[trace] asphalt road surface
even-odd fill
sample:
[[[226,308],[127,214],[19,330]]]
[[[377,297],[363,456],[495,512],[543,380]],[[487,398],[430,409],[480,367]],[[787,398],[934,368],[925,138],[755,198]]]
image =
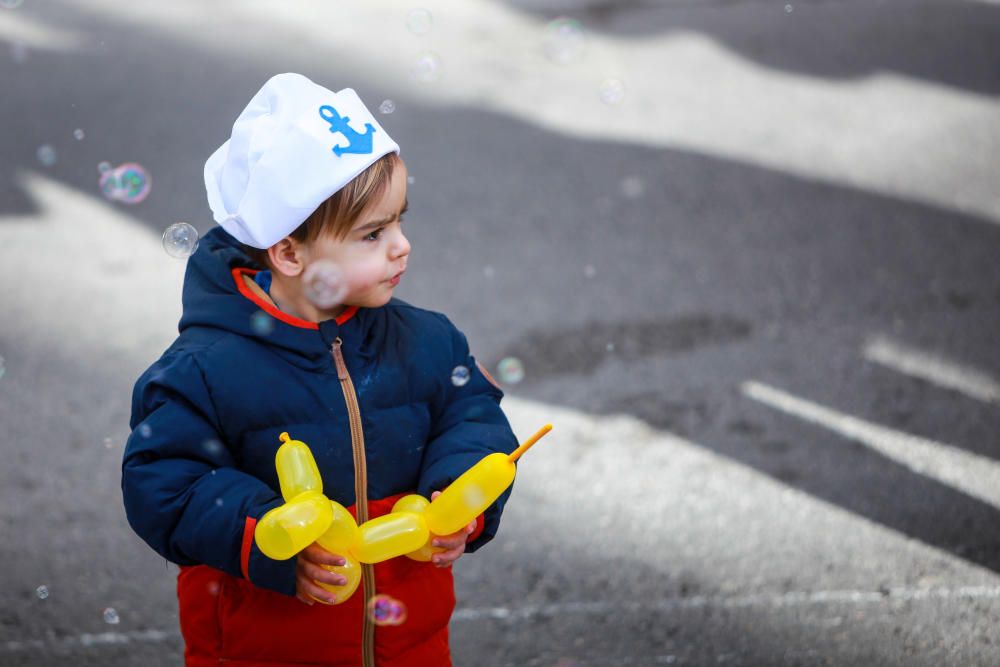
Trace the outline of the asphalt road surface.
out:
[[[994,2],[570,2],[464,0],[453,2],[112,2],[108,0],[2,0],[0,9],[0,514],[0,665],[180,665],[175,570],[130,532],[118,487],[133,382],[175,335],[184,262],[166,255],[159,237],[175,221],[210,228],[201,169],[251,95],[274,73],[297,70],[332,88],[354,87],[370,107],[393,102],[380,121],[400,144],[412,178],[407,226],[414,250],[399,297],[446,313],[467,333],[477,357],[491,369],[510,356],[523,364],[524,379],[505,378],[505,408],[522,438],[550,420],[556,429],[525,458],[497,540],[456,564],[460,603],[451,627],[455,665],[571,667],[634,665],[1000,665],[1000,115],[1000,6]],[[100,163],[141,163],[153,178],[149,197],[134,206],[105,199],[97,187]]]

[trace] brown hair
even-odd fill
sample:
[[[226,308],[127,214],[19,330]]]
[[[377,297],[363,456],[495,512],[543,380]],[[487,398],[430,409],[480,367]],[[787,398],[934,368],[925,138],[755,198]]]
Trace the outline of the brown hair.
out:
[[[366,207],[384,194],[390,184],[395,167],[402,162],[397,153],[393,152],[381,157],[330,197],[321,203],[315,211],[288,236],[301,243],[309,244],[324,234],[331,234],[338,240],[345,238]],[[268,254],[267,249],[260,249],[244,245],[244,250],[256,264],[269,268]]]

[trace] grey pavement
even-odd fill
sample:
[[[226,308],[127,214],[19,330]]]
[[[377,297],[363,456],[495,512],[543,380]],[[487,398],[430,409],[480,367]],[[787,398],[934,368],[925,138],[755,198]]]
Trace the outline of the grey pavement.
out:
[[[456,665],[1000,665],[995,629],[1000,608],[1000,506],[989,489],[1000,468],[1000,186],[1000,6],[991,2],[428,2],[430,30],[416,34],[408,3],[237,2],[113,3],[108,0],[27,0],[0,13],[0,152],[0,309],[0,526],[0,665],[180,665],[173,567],[157,556],[126,526],[118,484],[133,381],[170,341],[176,328],[183,263],[163,253],[159,234],[174,221],[210,228],[200,170],[252,93],[276,71],[299,71],[333,87],[353,86],[371,107],[391,98],[397,110],[381,119],[402,147],[412,177],[408,230],[415,250],[400,297],[450,314],[491,369],[508,356],[524,363],[524,380],[506,383],[505,408],[520,436],[551,420],[556,429],[524,459],[499,538],[455,567],[460,598],[451,634]],[[149,199],[132,207],[101,198],[96,166],[101,161],[143,163],[154,179]],[[581,30],[560,42],[546,26],[561,14]],[[411,76],[416,62],[440,63],[425,80]],[[45,143],[57,152],[51,166],[36,157]]]

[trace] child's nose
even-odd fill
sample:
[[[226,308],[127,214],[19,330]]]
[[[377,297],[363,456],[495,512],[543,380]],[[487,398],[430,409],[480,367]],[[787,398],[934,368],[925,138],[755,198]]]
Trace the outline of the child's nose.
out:
[[[405,235],[400,231],[395,239],[391,248],[392,256],[394,259],[403,257],[409,254],[411,247],[409,242]]]

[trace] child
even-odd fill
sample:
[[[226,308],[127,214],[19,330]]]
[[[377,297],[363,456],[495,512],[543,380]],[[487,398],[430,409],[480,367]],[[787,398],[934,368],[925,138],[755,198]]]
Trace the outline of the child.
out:
[[[333,606],[337,596],[315,583],[343,584],[343,577],[320,566],[344,562],[315,543],[285,562],[263,556],[254,541],[255,522],[282,502],[274,462],[282,431],[309,445],[322,475],[324,494],[350,509],[360,523],[388,512],[399,497],[415,492],[431,498],[489,452],[511,452],[518,444],[499,405],[503,393],[473,358],[464,337],[443,315],[415,308],[391,296],[407,267],[410,247],[400,225],[407,206],[407,173],[398,148],[350,88],[334,93],[297,74],[280,74],[267,82],[237,119],[230,138],[209,159],[204,170],[209,202],[218,226],[207,233],[186,266],[180,336],[138,380],[134,389],[130,436],[124,456],[122,486],[127,517],[134,530],[162,556],[180,565],[178,588],[180,622],[188,667],[228,664],[244,667],[297,665],[407,667],[450,665],[447,626],[455,603],[451,565],[462,553],[475,551],[495,535],[508,492],[473,523],[453,535],[438,537],[441,550],[430,563],[402,557],[363,567],[363,583],[350,598]],[[375,594],[386,594],[406,606],[407,620],[399,625],[375,627],[365,604]]]

